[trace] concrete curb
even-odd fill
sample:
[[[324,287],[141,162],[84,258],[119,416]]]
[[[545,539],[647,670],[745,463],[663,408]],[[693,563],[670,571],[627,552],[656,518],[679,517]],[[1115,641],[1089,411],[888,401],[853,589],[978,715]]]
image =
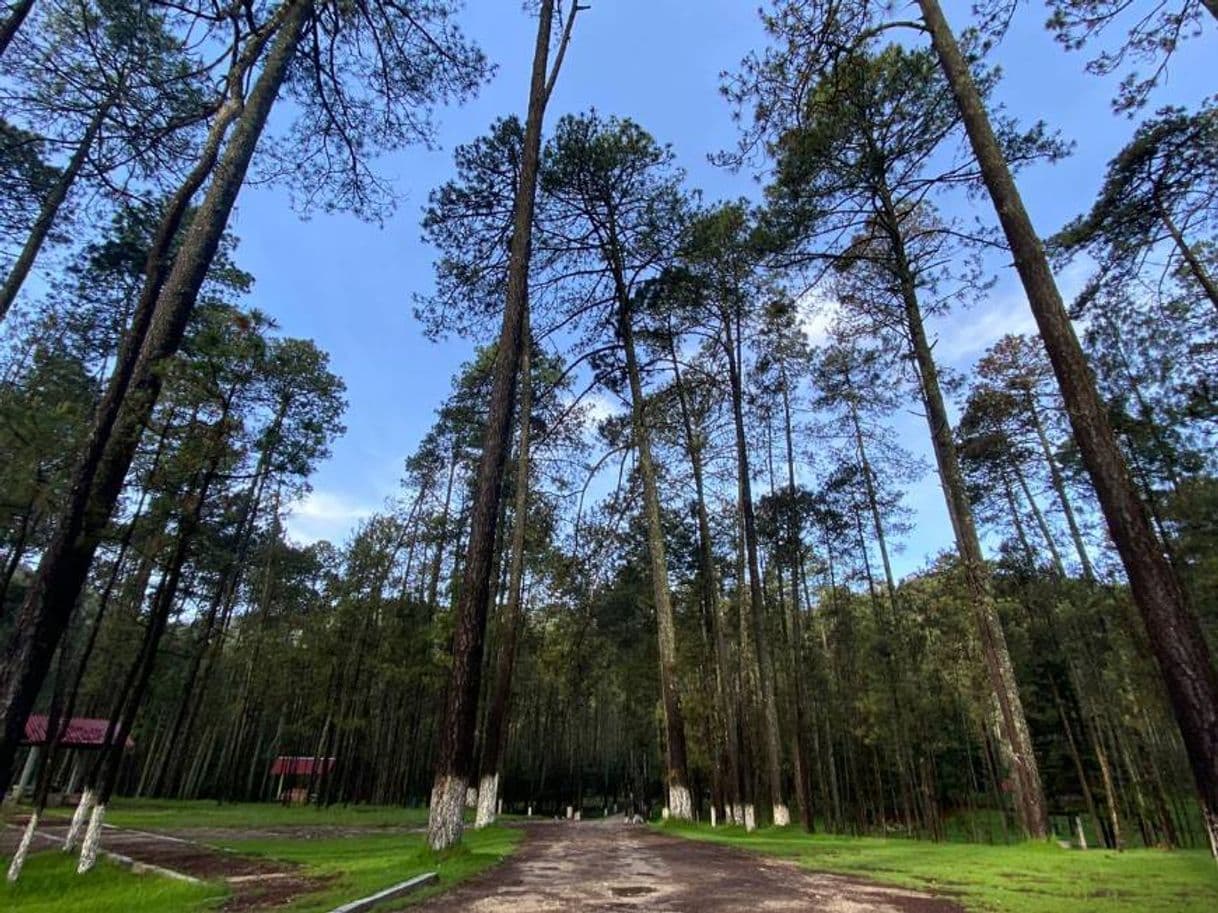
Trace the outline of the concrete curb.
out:
[[[398,898],[416,889],[438,881],[438,872],[429,872],[417,876],[364,898],[353,901],[334,909],[329,913],[363,913],[379,903]]]

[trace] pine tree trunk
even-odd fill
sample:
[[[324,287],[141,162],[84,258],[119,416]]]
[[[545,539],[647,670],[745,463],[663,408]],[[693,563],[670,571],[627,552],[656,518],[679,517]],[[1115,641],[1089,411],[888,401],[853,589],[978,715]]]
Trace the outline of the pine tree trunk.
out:
[[[843,819],[843,808],[837,774],[832,707],[836,706],[834,682],[838,679],[832,668],[832,660],[822,620],[814,620],[819,635],[823,658],[829,671],[828,700],[824,715],[826,734],[824,752],[816,751],[818,759],[823,759],[824,773],[821,781],[828,784],[831,813],[828,826],[830,830],[840,829]],[[836,584],[834,568],[834,552],[827,533],[825,539],[825,562],[829,585],[829,598],[832,603],[836,601]],[[805,567],[801,562],[801,576],[808,613],[813,611],[812,594]],[[814,736],[819,742],[819,736],[815,735],[819,727],[814,727]]]
[[[504,315],[496,353],[492,386],[459,601],[454,616],[453,656],[429,813],[428,844],[437,851],[446,848],[461,839],[466,787],[474,771],[474,740],[483,653],[503,475],[509,446],[528,295],[529,264],[546,92],[547,64],[554,9],[554,0],[541,0],[523,148],[515,201]]]
[[[1179,253],[1184,260],[1189,272],[1200,286],[1205,296],[1213,307],[1218,311],[1218,283],[1208,272],[1200,259],[1184,237],[1166,207],[1159,203],[1158,207],[1160,216]],[[1213,0],[1217,8],[1218,0]]]
[[[81,172],[113,103],[110,98],[97,107],[70,160],[43,202],[34,225],[0,290],[0,321],[4,320],[29,274],[40,251],[54,225],[64,201]]]
[[[269,448],[263,452],[245,497],[232,559],[222,570],[219,583],[204,615],[196,649],[192,653],[178,708],[164,746],[158,772],[152,790],[154,796],[162,796],[173,791],[181,765],[177,761],[178,740],[188,741],[193,722],[193,709],[197,707],[202,695],[195,692],[221,611],[234,596],[244,569],[245,560],[256,519],[258,507],[266,477],[266,464],[269,459]]]
[[[1013,464],[1011,470],[1028,506],[1037,529],[1047,548],[1054,571],[1058,577],[1064,579],[1066,575],[1066,570],[1062,557],[1047,521],[1032,492],[1025,475],[1018,464]]]
[[[35,502],[32,498],[21,514],[21,520],[14,538],[10,545],[10,551],[6,557],[3,569],[0,573],[0,619],[4,618],[8,592],[17,569],[25,552],[31,528],[34,524],[34,510]]]
[[[17,0],[16,4],[9,8],[8,15],[0,25],[0,58],[6,52],[13,38],[18,31],[34,5],[34,0]]]
[[[900,640],[902,627],[897,598],[897,586],[891,562],[875,481],[875,474],[869,459],[858,408],[857,394],[848,370],[843,374],[849,391],[848,406],[873,533],[880,553],[885,582],[888,617],[880,627],[891,640]],[[907,823],[911,817],[910,811],[914,804],[910,786],[915,772],[910,750],[904,711],[900,696],[902,675],[894,658],[896,652],[890,643],[883,653],[893,715],[893,731],[898,762],[902,772],[902,793],[907,812]]]
[[[1061,469],[1054,454],[1043,420],[1035,403],[1029,395],[1027,404],[1027,408],[1050,478],[1050,483],[1057,497],[1062,509],[1070,536],[1081,566],[1084,578],[1087,582],[1094,582],[1095,576],[1093,568]]]
[[[1002,479],[1004,495],[1016,537],[1025,558],[1030,568],[1035,568],[1037,564],[1037,554],[1028,536],[1019,506],[1009,479],[1004,472]]]
[[[233,100],[218,117],[197,166],[169,206],[149,256],[144,292],[106,394],[97,411],[84,454],[74,473],[71,490],[29,590],[0,665],[0,791],[7,789],[14,755],[28,715],[87,576],[101,534],[118,499],[126,474],[162,386],[161,365],[176,352],[200,289],[217,250],[256,146],[312,10],[312,0],[290,2],[283,25],[238,120],[203,201],[199,205],[163,285],[159,277],[194,191],[211,172],[227,124],[236,117],[237,102]]]
[[[31,748],[31,758],[41,753],[30,817],[17,849],[14,854],[7,872],[7,881],[11,884],[18,881],[42,815],[45,809],[52,781],[56,752],[69,720],[62,714],[66,681],[67,649],[66,643],[60,650],[51,700],[47,715],[46,744],[40,752],[38,748]]]
[[[694,425],[675,349],[670,340],[669,353],[674,375],[687,451],[690,460],[695,490],[698,536],[699,581],[704,612],[708,618],[713,649],[716,704],[719,730],[717,739],[726,768],[721,773],[723,811],[731,818],[731,808],[740,803],[740,751],[734,701],[730,685],[730,660],[725,631],[725,621],[722,612],[705,491],[702,440]],[[719,758],[714,765],[719,768]]]
[[[795,504],[797,490],[795,470],[794,441],[789,379],[783,363],[781,377],[784,435],[788,494],[790,498],[787,533],[790,547],[790,599],[787,605],[787,619],[790,659],[794,689],[795,728],[793,761],[797,804],[799,808],[801,826],[808,834],[815,831],[815,816],[811,788],[811,773],[805,733],[807,729],[809,700],[805,678],[804,636],[799,594],[803,547]]]
[[[723,343],[728,362],[734,425],[738,484],[749,585],[749,611],[763,721],[763,739],[766,758],[766,771],[774,825],[780,826],[790,825],[790,813],[783,794],[781,733],[774,679],[774,669],[767,631],[766,608],[759,563],[754,505],[752,501],[750,472],[743,412],[743,385],[739,328],[733,326],[735,316],[726,312],[722,321]]]
[[[478,810],[475,825],[478,829],[492,824],[496,818],[501,762],[506,742],[511,701],[511,689],[520,630],[524,622],[522,596],[528,507],[532,410],[531,342],[526,311],[522,333],[520,414],[518,420],[519,432],[510,552],[506,603],[502,616],[502,641],[500,645],[494,687],[484,728]]]
[[[160,642],[166,629],[177,594],[183,570],[199,527],[204,504],[217,470],[220,448],[217,442],[211,463],[202,474],[196,489],[188,496],[186,512],[180,520],[175,548],[156,590],[140,652],[133,668],[137,670],[132,688],[117,716],[118,723],[102,752],[96,789],[96,801],[85,837],[77,872],[83,874],[93,867],[99,849],[107,804],[117,784],[127,739],[149,686]],[[223,419],[216,427],[224,427]]]
[[[983,661],[999,713],[997,723],[1003,749],[1013,767],[1015,791],[1023,831],[1033,839],[1043,839],[1049,833],[1043,789],[1023,707],[993,594],[989,572],[982,552],[938,376],[938,371],[925,330],[912,272],[908,262],[895,208],[886,201],[883,228],[888,233],[904,306],[906,327],[917,368],[936,462],[981,643]]]
[[[1170,697],[1196,783],[1212,851],[1218,857],[1218,674],[1199,622],[1152,526],[1134,485],[1059,292],[1040,241],[1024,206],[965,60],[937,0],[917,0],[935,50],[958,105],[985,184],[992,199],[1059,384],[1083,462],[1089,472],[1112,537],[1124,565]]]
[[[670,816],[677,820],[693,820],[693,809],[688,777],[685,727],[678,682],[675,620],[669,588],[667,562],[657,483],[650,442],[650,432],[645,413],[646,407],[635,346],[629,298],[620,268],[614,266],[618,298],[618,331],[623,347],[630,390],[633,438],[638,457],[638,468],[642,482],[652,583],[657,621],[661,693],[665,721],[666,775]]]

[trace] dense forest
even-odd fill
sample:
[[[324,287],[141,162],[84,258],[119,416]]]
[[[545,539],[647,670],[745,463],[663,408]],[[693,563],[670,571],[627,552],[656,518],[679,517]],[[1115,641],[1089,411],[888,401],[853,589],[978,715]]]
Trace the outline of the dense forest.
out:
[[[303,793],[314,803],[429,804],[433,848],[459,841],[467,802],[483,827],[500,814],[639,814],[850,833],[1003,841],[1059,835],[1105,846],[1218,847],[1218,104],[1157,107],[1156,91],[1179,44],[1214,41],[1212,0],[1124,4],[1104,0],[982,5],[971,14],[922,0],[898,11],[862,0],[773,0],[762,14],[767,42],[723,74],[724,117],[737,117],[739,146],[715,152],[716,166],[758,175],[755,197],[714,201],[691,183],[659,125],[592,109],[545,118],[547,101],[597,10],[553,0],[525,4],[537,27],[526,105],[453,150],[449,180],[413,190],[435,259],[434,284],[400,304],[430,338],[464,340],[471,353],[385,505],[341,542],[294,540],[286,519],[344,429],[347,391],[320,341],[290,337],[263,308],[229,221],[246,183],[278,184],[301,211],[381,219],[394,203],[382,156],[433,140],[436,113],[475,94],[494,71],[448,0],[15,0],[4,9],[0,54],[0,792],[24,792],[40,811],[55,794],[82,792],[68,839],[91,867],[111,795],[248,800],[276,798],[275,757],[314,758]],[[1013,17],[1036,16],[1097,75],[1120,77],[1112,105],[1129,137],[1078,218],[1041,238],[1020,198],[1020,174],[1071,154],[1055,124],[1019,122],[992,100],[1003,76],[989,58]],[[1004,274],[1016,275],[1036,331],[998,337],[964,375],[941,360],[935,327],[968,321]],[[921,539],[907,495],[928,479],[945,503],[951,546],[907,574],[898,559]],[[73,716],[108,720],[102,750],[87,756],[21,747],[33,713],[54,733]],[[1062,297],[1063,270],[1085,271],[1082,292]]]

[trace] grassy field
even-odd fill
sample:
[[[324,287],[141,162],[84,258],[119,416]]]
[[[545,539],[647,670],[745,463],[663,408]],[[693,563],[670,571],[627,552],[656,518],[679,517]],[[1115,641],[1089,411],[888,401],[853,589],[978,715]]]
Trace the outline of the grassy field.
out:
[[[793,829],[763,829],[747,835],[741,828],[720,828],[670,823],[663,826],[666,832],[689,838],[729,844],[757,852],[794,858],[809,868],[832,873],[863,876],[872,880],[951,895],[968,910],[990,913],[1186,913],[1212,913],[1218,909],[1218,865],[1203,851],[1130,850],[1123,853],[1069,850],[1048,843],[1001,846],[955,843],[941,844],[903,839],[859,838],[803,834]]]
[[[379,807],[288,808],[273,804],[218,804],[211,802],[117,800],[106,818],[116,826],[141,830],[180,831],[195,828],[229,828],[253,832],[296,827],[304,829],[300,838],[229,837],[213,844],[241,854],[291,862],[326,884],[322,889],[279,909],[300,913],[320,913],[428,871],[439,872],[440,882],[411,896],[410,903],[432,895],[499,862],[512,851],[522,836],[521,832],[497,827],[467,832],[461,847],[438,855],[426,847],[424,833],[391,832],[329,837],[308,830],[323,827],[424,827],[427,810]],[[193,885],[153,875],[137,875],[105,861],[84,878],[74,875],[75,858],[50,850],[32,855],[16,887],[0,882],[0,909],[7,913],[66,913],[83,910],[92,913],[203,913],[216,909],[229,892],[224,883]],[[69,816],[70,810],[56,810],[55,815]],[[0,866],[9,861],[0,855]]]
[[[211,910],[228,894],[227,888],[219,884],[191,884],[153,875],[136,875],[103,859],[86,877],[75,875],[76,858],[51,850],[31,855],[17,884],[13,886],[0,880],[0,909],[10,913],[157,913],[193,913]],[[6,868],[9,860],[0,858]]]
[[[426,848],[424,834],[382,835],[299,841],[282,839],[249,841],[244,840],[224,841],[224,847],[246,855],[256,855],[297,863],[315,876],[333,879],[323,891],[305,897],[282,909],[298,913],[322,913],[352,899],[365,896],[421,873],[435,871],[441,876],[438,884],[420,890],[393,904],[395,908],[418,902],[492,866],[511,853],[523,835],[521,831],[493,827],[477,831],[467,830],[460,847],[438,854]]]
[[[107,823],[126,828],[174,830],[189,828],[256,828],[341,826],[346,827],[424,827],[427,822],[427,809],[391,806],[337,805],[326,808],[311,806],[286,806],[275,803],[218,803],[212,800],[184,801],[119,798],[113,801],[107,810]],[[54,809],[48,813],[64,819],[71,816],[72,809]]]

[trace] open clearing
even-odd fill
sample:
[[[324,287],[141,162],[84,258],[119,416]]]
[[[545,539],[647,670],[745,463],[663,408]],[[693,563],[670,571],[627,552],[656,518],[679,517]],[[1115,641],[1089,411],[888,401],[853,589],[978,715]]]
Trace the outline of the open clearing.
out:
[[[438,871],[441,880],[407,900],[383,904],[376,913],[408,909],[439,913],[545,913],[613,911],[824,913],[1061,913],[1207,913],[1218,908],[1218,874],[1206,853],[1135,850],[1122,853],[1072,851],[1050,844],[988,845],[804,834],[793,828],[744,833],[741,829],[669,824],[660,828],[626,825],[621,818],[575,823],[535,819],[467,833],[461,847],[437,855],[426,848],[420,810],[383,807],[285,808],[269,805],[124,801],[116,803],[105,838],[105,850],[202,880],[196,884],[127,871],[109,862],[81,879],[73,873],[75,860],[56,850],[67,820],[54,816],[45,826],[24,878],[16,888],[0,884],[0,908],[7,913],[160,913],[325,912],[426,871]],[[23,817],[15,814],[0,831],[0,861],[14,849]]]
[[[500,866],[419,907],[425,913],[562,913],[635,910],[710,913],[737,911],[768,911],[772,913],[960,913],[962,908],[942,898],[898,888],[880,886],[851,878],[810,872],[791,862],[755,856],[735,849],[684,840],[641,826],[624,824],[620,818],[597,822],[536,824],[528,826],[528,837],[521,849]]]
[[[439,884],[420,891],[420,899],[492,866],[513,850],[522,833],[498,827],[468,834],[463,846],[439,855],[427,850],[415,811],[389,808],[284,809],[277,806],[240,805],[203,807],[202,803],[152,803],[127,801],[117,804],[103,841],[105,851],[201,881],[195,884],[153,874],[134,874],[109,861],[85,877],[74,875],[75,859],[58,851],[67,822],[59,815],[44,825],[21,882],[14,888],[0,882],[0,908],[9,913],[52,913],[87,910],[91,913],[201,913],[220,910],[230,913],[271,910],[298,913],[323,913],[429,870],[439,873]],[[15,814],[0,830],[0,862],[6,864],[19,838],[25,816]]]

